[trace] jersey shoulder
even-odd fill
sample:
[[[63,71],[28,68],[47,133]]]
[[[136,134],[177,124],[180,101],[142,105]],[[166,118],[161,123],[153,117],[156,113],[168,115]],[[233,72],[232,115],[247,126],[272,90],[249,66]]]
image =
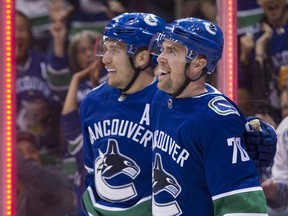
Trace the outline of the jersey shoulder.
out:
[[[221,116],[235,115],[240,116],[240,112],[236,106],[237,105],[232,104],[231,101],[227,100],[227,98],[223,95],[219,95],[215,94],[217,95],[210,95],[208,98],[207,104],[209,108],[209,110],[218,115]]]
[[[192,111],[197,114],[191,116],[198,124],[202,124],[206,127],[208,123],[210,127],[215,126],[216,129],[221,125],[236,125],[240,126],[241,125],[245,125],[246,121],[245,117],[241,112],[239,108],[231,100],[214,88],[212,87],[210,90],[209,87],[207,92],[195,98],[193,98]]]
[[[83,99],[81,103],[81,107],[86,107],[92,104],[99,103],[101,103],[101,101],[107,101],[110,97],[111,99],[111,94],[113,94],[113,92],[119,90],[117,89],[111,88],[107,83],[106,81],[98,86],[90,90],[87,94]]]
[[[241,116],[241,112],[235,103],[230,99],[226,96],[224,95],[215,88],[210,85],[206,84],[206,86],[207,92],[196,97],[195,98],[195,104],[199,103],[200,106],[203,106],[204,103],[205,105],[208,109],[200,109],[204,112],[207,112],[208,115],[218,115],[219,117],[224,116],[232,115]]]
[[[106,96],[112,92],[114,88],[110,87],[107,82],[105,82],[96,87],[90,90],[87,94],[85,98],[87,100],[91,100],[91,99],[95,100],[99,99],[97,100],[103,100],[103,97]]]

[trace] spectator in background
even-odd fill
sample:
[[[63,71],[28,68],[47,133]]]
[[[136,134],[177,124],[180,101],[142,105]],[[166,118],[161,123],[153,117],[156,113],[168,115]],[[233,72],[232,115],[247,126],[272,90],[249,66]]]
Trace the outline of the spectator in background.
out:
[[[288,114],[287,110],[288,104],[288,91],[287,89],[281,93],[281,109],[283,118],[281,122],[277,128],[276,131],[278,138],[277,149],[271,171],[271,176],[264,180],[261,185],[263,188],[267,201],[268,205],[270,208],[270,215],[288,215],[287,206],[288,208]]]
[[[257,113],[269,114],[278,125],[281,119],[279,94],[281,90],[279,84],[279,76],[280,68],[288,65],[288,59],[285,57],[288,50],[288,9],[286,0],[258,0],[257,2],[264,12],[264,16],[259,24],[254,27],[252,31],[241,37],[240,41],[241,45],[240,61],[241,67],[238,73],[242,73],[246,70],[250,75],[246,78],[246,82],[251,84],[247,88],[252,96],[250,102],[253,106],[248,115],[253,115]]]
[[[70,0],[71,5],[73,5],[75,9],[72,15],[71,20],[69,32],[69,37],[83,30],[89,30],[96,31],[102,33],[107,23],[118,13],[124,12],[125,8],[116,0],[100,1],[102,0],[78,0],[74,1]]]
[[[253,44],[251,44],[250,40],[247,40],[246,37],[241,37],[244,35],[257,23],[259,22],[264,13],[263,9],[257,4],[257,0],[248,0],[244,1],[237,1],[237,12],[238,34],[238,60],[243,59],[243,56],[247,55],[245,51],[250,52],[253,47]],[[251,105],[249,100],[250,95],[251,81],[251,73],[243,68],[245,66],[238,61],[238,104],[237,104],[244,114],[249,115],[251,111]],[[245,45],[252,48],[246,49],[242,51],[240,47],[240,38]]]
[[[42,52],[46,53],[49,43],[51,37],[49,33],[49,27],[50,23],[49,14],[47,7],[47,0],[16,0],[16,10],[20,11],[24,14],[26,14],[31,24],[31,32],[33,36],[33,44],[34,48],[41,51]]]
[[[31,44],[33,40],[30,23],[27,17],[22,13],[16,10],[15,25],[16,52],[17,70],[16,80],[17,118],[17,129],[22,130],[29,130],[35,133],[41,144],[40,151],[42,157],[46,156],[46,160],[42,161],[45,163],[57,163],[62,150],[62,145],[59,127],[59,121],[62,104],[60,99],[56,94],[48,78],[48,58],[42,53],[33,49]]]
[[[86,68],[93,61],[94,43],[99,33],[93,26],[92,30],[87,29],[83,30],[79,29],[78,29],[74,35],[68,34],[71,33],[73,26],[70,27],[66,24],[70,14],[71,9],[66,7],[62,4],[58,2],[58,6],[50,6],[50,16],[52,21],[53,21],[50,28],[50,32],[53,37],[53,43],[54,45],[53,54],[50,61],[51,69],[54,73],[50,73],[50,79],[53,84],[57,89],[68,90],[71,78],[73,74]],[[101,3],[97,1],[93,2],[87,1],[87,4],[91,3],[90,13],[92,14],[93,7],[96,11],[101,9],[101,7],[96,10],[95,7]],[[67,91],[66,91],[63,98],[65,99]],[[103,74],[100,75],[105,76],[105,70]],[[62,99],[63,94],[59,95]],[[83,28],[84,29],[85,25],[84,24]]]
[[[87,30],[83,30],[85,31],[78,32],[72,39],[69,43],[68,52],[68,57],[69,67],[72,74],[76,74],[75,73],[88,67],[91,62],[95,59],[95,49],[94,47],[96,40],[100,38],[100,34],[98,32]]]
[[[241,36],[245,34],[251,29],[251,27],[260,21],[264,13],[263,9],[257,4],[257,0],[248,0],[244,1],[237,1],[237,15],[238,31],[238,35]]]
[[[18,200],[17,203],[17,212],[19,216],[34,216],[38,215],[45,216],[66,216],[74,215],[75,211],[75,196],[68,178],[61,172],[53,167],[44,167],[41,160],[39,152],[39,144],[36,137],[32,133],[25,131],[19,131],[17,134],[16,143],[18,152],[17,163],[18,180],[17,195]]]
[[[216,22],[217,14],[217,8],[216,1],[214,0],[201,0],[203,1],[195,0],[185,0],[183,1],[182,10],[182,16],[180,17],[195,17],[208,20],[214,22]]]
[[[52,36],[52,42],[53,46],[51,52],[49,65],[49,69],[50,73],[48,73],[50,82],[52,87],[57,90],[57,94],[64,102],[71,78],[71,73],[68,65],[67,48],[69,43],[68,36],[69,30],[67,24],[70,14],[74,7],[65,7],[64,3],[65,2],[61,0],[54,4],[51,3],[49,7],[49,15],[52,22],[49,29],[50,33]]]
[[[31,23],[31,27],[33,38],[34,36],[33,46],[35,49],[50,55],[52,48],[52,41],[53,39],[50,33],[49,28],[53,21],[51,15],[51,8],[54,10],[58,10],[57,13],[58,16],[63,16],[60,10],[64,9],[69,12],[69,17],[67,17],[66,22],[67,26],[70,26],[69,31],[69,36],[72,36],[76,33],[83,30],[90,30],[97,31],[101,33],[108,22],[112,17],[118,13],[124,12],[125,8],[123,6],[119,1],[115,0],[103,1],[99,0],[28,0],[16,0],[16,9],[20,11],[26,15]]]

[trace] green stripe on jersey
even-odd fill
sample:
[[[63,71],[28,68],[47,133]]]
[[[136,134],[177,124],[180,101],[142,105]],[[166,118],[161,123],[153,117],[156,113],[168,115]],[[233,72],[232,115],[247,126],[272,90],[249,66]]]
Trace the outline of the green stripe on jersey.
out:
[[[258,190],[256,191],[244,192],[231,195],[222,197],[218,199],[213,200],[214,204],[214,215],[217,216],[222,216],[226,214],[233,213],[267,213],[267,209],[266,200],[264,194],[262,190]]]
[[[137,205],[125,210],[118,211],[114,211],[104,210],[96,207],[92,204],[88,191],[86,190],[83,195],[82,198],[83,204],[89,215],[98,216],[144,216],[152,216],[152,211],[151,200],[149,200],[142,202]]]

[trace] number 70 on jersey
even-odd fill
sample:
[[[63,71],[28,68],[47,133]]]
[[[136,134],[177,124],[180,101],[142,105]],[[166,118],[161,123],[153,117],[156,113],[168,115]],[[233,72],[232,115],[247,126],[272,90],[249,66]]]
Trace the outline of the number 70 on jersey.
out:
[[[241,161],[244,162],[249,160],[250,159],[248,153],[243,149],[241,145],[241,141],[240,137],[231,137],[233,138],[228,138],[227,140],[228,146],[232,146],[233,148],[232,164],[238,163],[237,162],[238,152],[240,153]]]

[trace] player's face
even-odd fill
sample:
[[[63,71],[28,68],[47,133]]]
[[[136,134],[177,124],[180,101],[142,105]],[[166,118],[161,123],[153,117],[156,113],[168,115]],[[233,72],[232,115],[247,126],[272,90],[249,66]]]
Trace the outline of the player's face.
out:
[[[134,71],[131,66],[127,55],[126,52],[127,45],[121,42],[117,41],[109,41],[109,40],[105,42],[105,51],[103,54],[102,62],[104,63],[105,67],[108,72],[108,84],[113,87],[122,89],[126,87],[132,78],[134,73]]]
[[[30,46],[31,38],[28,21],[22,16],[16,13],[15,22],[15,31],[16,47],[15,51],[16,55],[17,64],[25,63],[25,61],[28,55],[28,52],[27,52]]]
[[[266,15],[270,21],[275,22],[280,21],[280,20],[283,16],[284,11],[286,11],[286,0],[257,0],[258,4],[262,7]]]
[[[158,58],[157,57],[158,65],[155,70],[155,74],[158,78],[158,88],[170,94],[175,93],[183,84],[185,80],[185,67],[186,63],[185,60],[187,51],[186,47],[178,43],[174,43],[170,41],[165,40],[162,45],[162,51]]]
[[[84,37],[77,43],[76,50],[76,56],[77,62],[81,69],[87,68],[90,63],[94,60],[94,52],[93,45],[90,39]]]

